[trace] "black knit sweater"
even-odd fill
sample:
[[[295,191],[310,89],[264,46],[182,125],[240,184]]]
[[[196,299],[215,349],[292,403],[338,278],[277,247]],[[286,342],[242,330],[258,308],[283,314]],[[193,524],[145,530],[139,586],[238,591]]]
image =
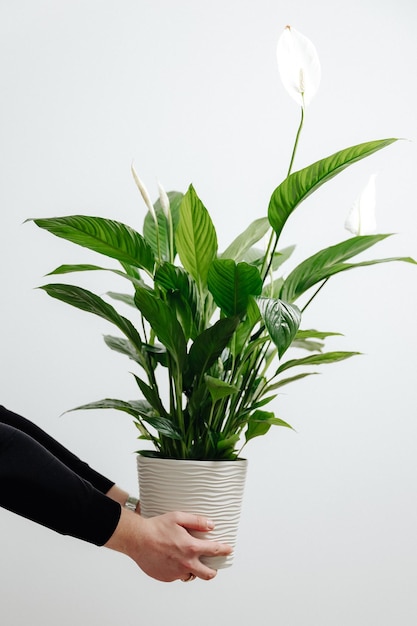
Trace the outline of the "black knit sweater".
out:
[[[69,535],[97,545],[103,545],[112,535],[118,523],[121,512],[120,505],[105,495],[114,483],[92,469],[33,423],[26,419],[0,406],[0,506],[65,535]]]

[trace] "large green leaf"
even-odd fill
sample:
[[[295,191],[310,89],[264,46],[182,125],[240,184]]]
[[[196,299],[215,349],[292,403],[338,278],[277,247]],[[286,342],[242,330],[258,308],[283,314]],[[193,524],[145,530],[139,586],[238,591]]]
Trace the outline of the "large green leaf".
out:
[[[167,220],[159,199],[154,204],[155,213],[157,217],[159,242],[160,250],[162,258],[166,260],[169,259],[169,240]],[[158,253],[158,247],[156,229],[156,225],[154,220],[149,211],[148,211],[145,217],[143,227],[143,234],[146,240],[151,247],[156,256]],[[179,221],[179,209],[183,196],[182,192],[171,191],[167,194],[170,201],[170,209],[174,233],[176,229]]]
[[[250,224],[246,230],[236,237],[233,241],[220,256],[221,258],[228,259],[232,259],[236,261],[240,261],[244,259],[244,256],[251,247],[256,243],[267,233],[270,228],[269,222],[267,218],[259,218]]]
[[[193,277],[201,292],[206,288],[208,271],[211,264],[217,253],[217,235],[209,214],[191,184],[182,200],[180,208],[180,219],[175,236],[176,246],[183,266]]]
[[[173,310],[152,292],[145,288],[137,288],[135,295],[135,302],[137,307],[148,322],[161,342],[167,349],[178,365],[180,371],[184,365],[186,354],[186,340],[181,326]]]
[[[245,262],[236,263],[230,259],[217,259],[211,264],[208,275],[208,286],[216,303],[221,309],[225,315],[231,317],[245,314],[248,307],[248,302],[251,296],[255,296],[260,295],[262,288],[262,279],[257,268]]]
[[[258,306],[265,324],[267,331],[278,350],[278,355],[281,358],[292,342],[298,330],[301,320],[301,312],[297,307],[281,300],[277,299],[276,300],[262,297],[257,299]]]
[[[238,325],[239,321],[238,317],[224,318],[219,320],[211,327],[202,332],[194,341],[189,351],[186,367],[186,377],[189,382],[196,376],[198,377],[209,369],[220,356],[226,347]]]
[[[72,216],[34,219],[35,225],[57,236],[76,244],[135,267],[142,268],[152,273],[154,265],[154,255],[152,249],[141,235],[130,227],[122,223],[112,220],[99,217],[79,215]]]
[[[307,259],[297,266],[288,276],[283,285],[281,292],[281,297],[286,300],[292,302],[311,287],[325,279],[340,272],[349,270],[355,268],[396,261],[403,261],[413,263],[416,261],[408,257],[397,257],[364,261],[359,263],[344,263],[344,261],[360,253],[389,236],[380,234],[378,235],[356,236],[330,247],[320,251]]]
[[[314,163],[301,170],[295,172],[285,179],[274,191],[271,197],[268,210],[268,217],[271,225],[278,237],[282,230],[286,221],[294,209],[304,200],[326,182],[354,163],[397,141],[395,138],[391,138],[363,143],[347,148]]]
[[[140,353],[142,342],[137,331],[131,322],[126,318],[122,316],[109,304],[100,297],[93,293],[81,287],[65,284],[51,284],[39,287],[48,293],[51,297],[55,298],[82,310],[92,313],[116,325],[138,350],[138,358],[140,358]]]

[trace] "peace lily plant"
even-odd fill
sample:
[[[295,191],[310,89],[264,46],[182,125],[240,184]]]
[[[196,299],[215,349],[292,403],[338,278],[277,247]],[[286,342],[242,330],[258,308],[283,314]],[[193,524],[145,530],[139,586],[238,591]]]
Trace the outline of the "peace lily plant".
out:
[[[120,263],[116,268],[93,265],[62,265],[53,271],[52,275],[101,270],[112,271],[130,284],[130,293],[110,292],[102,297],[82,287],[68,284],[48,284],[42,287],[50,296],[101,317],[117,327],[122,336],[105,335],[107,347],[130,358],[136,365],[134,376],[141,397],[134,400],[106,399],[80,406],[76,409],[117,409],[132,416],[139,432],[139,438],[153,444],[146,454],[169,458],[211,460],[233,460],[239,457],[243,446],[253,438],[267,433],[271,426],[290,427],[267,407],[284,386],[312,374],[311,367],[340,361],[359,353],[342,351],[324,351],[325,338],[336,334],[302,327],[302,313],[328,280],[336,274],[359,267],[396,260],[416,263],[410,258],[390,258],[352,262],[353,258],[386,238],[387,234],[373,234],[374,177],[355,203],[346,225],[354,236],[317,252],[285,273],[280,272],[284,263],[288,261],[293,248],[279,249],[280,237],[288,219],[296,208],[322,185],[353,164],[394,143],[396,139],[390,138],[363,143],[341,150],[298,171],[292,170],[306,109],[317,90],[320,80],[320,63],[313,44],[293,28],[287,27],[280,38],[277,49],[279,70],[284,86],[301,107],[301,120],[297,133],[287,176],[272,192],[266,216],[255,220],[223,252],[218,250],[216,230],[209,213],[191,184],[184,194],[159,188],[159,197],[154,205],[133,166],[132,174],[148,209],[141,233],[118,221],[83,215],[35,219],[36,226]],[[129,318],[117,312],[117,302],[130,305],[133,314]],[[289,347],[302,349],[302,356],[287,358]],[[303,295],[307,304],[298,304]]]

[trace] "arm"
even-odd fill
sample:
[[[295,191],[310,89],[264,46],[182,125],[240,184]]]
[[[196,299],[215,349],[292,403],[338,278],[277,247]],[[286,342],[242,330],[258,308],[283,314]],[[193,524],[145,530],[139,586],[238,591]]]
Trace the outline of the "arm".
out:
[[[84,462],[29,420],[9,410],[0,405],[0,423],[6,424],[28,435],[49,451],[55,457],[63,463],[80,477],[88,481],[97,489],[103,493],[107,493],[114,486],[114,482],[92,469]]]
[[[117,502],[123,507],[124,507],[127,500],[130,494],[115,484],[107,491],[106,495],[110,498]],[[140,505],[139,500],[136,506],[136,513],[140,514]]]
[[[69,535],[97,545],[102,545],[127,555],[148,575],[162,581],[169,581],[194,575],[206,580],[213,578],[217,572],[200,563],[199,556],[227,555],[232,551],[229,546],[215,542],[193,538],[186,529],[206,531],[213,527],[209,520],[191,514],[173,513],[146,519],[120,506],[126,499],[127,493],[114,484],[106,496],[56,458],[43,446],[27,434],[0,421],[0,505],[16,513],[63,534]]]
[[[69,535],[97,545],[103,545],[113,533],[118,524],[121,512],[120,504],[108,497],[69,468],[37,441],[22,431],[0,422],[0,506],[63,534]]]
[[[28,435],[37,442],[44,447],[59,460],[83,479],[87,480],[97,489],[122,506],[124,506],[129,495],[128,493],[113,483],[113,482],[90,467],[40,428],[27,419],[9,410],[0,405],[0,423],[6,424]],[[139,504],[136,511],[139,512]]]

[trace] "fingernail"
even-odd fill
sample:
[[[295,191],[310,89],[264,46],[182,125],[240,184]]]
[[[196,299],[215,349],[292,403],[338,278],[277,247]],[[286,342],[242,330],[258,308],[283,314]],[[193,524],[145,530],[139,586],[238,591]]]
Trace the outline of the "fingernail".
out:
[[[213,520],[207,520],[207,528],[210,530],[214,529],[215,525]]]

